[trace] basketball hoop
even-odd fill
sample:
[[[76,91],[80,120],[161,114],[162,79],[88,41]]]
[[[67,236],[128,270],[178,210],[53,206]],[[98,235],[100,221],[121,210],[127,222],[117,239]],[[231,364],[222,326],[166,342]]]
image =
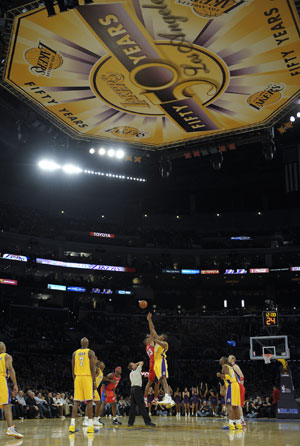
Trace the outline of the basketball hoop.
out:
[[[263,357],[265,364],[270,364],[271,362],[271,360],[273,356],[273,354],[263,354]]]

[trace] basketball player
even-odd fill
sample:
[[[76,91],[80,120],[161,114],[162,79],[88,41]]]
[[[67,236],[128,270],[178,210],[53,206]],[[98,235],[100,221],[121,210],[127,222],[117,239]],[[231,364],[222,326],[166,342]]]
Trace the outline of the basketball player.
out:
[[[158,380],[162,385],[165,393],[164,399],[159,404],[165,405],[169,408],[174,406],[175,404],[170,394],[170,390],[167,382],[168,374],[168,369],[166,357],[166,353],[168,350],[167,336],[164,334],[158,335],[155,329],[154,325],[152,321],[152,314],[148,312],[147,318],[149,325],[150,333],[153,338],[155,343],[154,350],[154,368],[155,374]]]
[[[115,368],[115,371],[107,375],[109,383],[102,386],[101,390],[102,402],[105,403],[101,405],[101,417],[103,414],[106,403],[111,403],[113,416],[113,425],[121,425],[122,423],[118,420],[117,416],[116,405],[116,397],[115,390],[118,385],[121,378],[122,368],[119,366]],[[106,397],[105,395],[106,392]]]
[[[6,345],[2,342],[0,342],[0,408],[4,408],[4,413],[7,424],[7,428],[6,435],[12,437],[19,439],[23,438],[23,435],[17,432],[13,423],[12,412],[11,408],[10,391],[8,385],[7,379],[9,376],[13,384],[13,390],[18,394],[18,389],[15,371],[12,363],[13,361],[12,356],[6,353]]]
[[[95,412],[94,423],[93,421],[94,426],[103,426],[104,424],[101,420],[100,414],[101,408],[101,401],[98,389],[102,381],[105,382],[110,382],[114,383],[116,381],[113,381],[113,380],[103,376],[103,372],[105,368],[105,365],[103,361],[99,361],[97,357],[98,356],[95,356],[96,378],[96,389],[94,392],[94,396],[93,401],[95,402],[96,406]],[[89,417],[85,416],[83,422],[83,426],[88,426],[88,418]],[[100,388],[100,392],[101,394],[101,390]]]
[[[239,385],[235,373],[233,369],[228,362],[228,357],[222,357],[219,362],[222,367],[222,373],[217,372],[217,377],[223,379],[226,387],[226,391],[225,402],[228,412],[229,424],[225,427],[230,430],[241,429],[243,428],[241,421],[239,417],[240,396],[240,392]]]
[[[69,428],[69,433],[75,433],[75,422],[77,415],[79,406],[81,401],[86,401],[87,403],[86,411],[88,418],[88,424],[87,433],[93,433],[95,432],[93,424],[93,391],[96,390],[95,361],[95,353],[88,348],[89,344],[89,340],[85,337],[81,339],[81,348],[75,351],[72,356],[72,372],[74,383],[74,406],[73,406],[71,422]]]
[[[154,369],[154,348],[155,346],[154,339],[151,335],[147,334],[145,341],[144,339],[144,343],[146,346],[146,352],[149,358],[149,372],[147,385],[146,385],[144,393],[144,398],[145,406],[148,407],[148,396],[150,388],[153,382],[155,382],[154,398],[153,403],[157,405],[158,401],[159,383],[156,377]]]
[[[228,357],[228,362],[232,367],[236,375],[237,380],[239,384],[240,389],[240,393],[241,405],[239,408],[239,417],[241,420],[243,427],[246,427],[246,423],[243,416],[243,410],[245,399],[245,398],[244,376],[240,368],[236,363],[236,358],[233,354]]]

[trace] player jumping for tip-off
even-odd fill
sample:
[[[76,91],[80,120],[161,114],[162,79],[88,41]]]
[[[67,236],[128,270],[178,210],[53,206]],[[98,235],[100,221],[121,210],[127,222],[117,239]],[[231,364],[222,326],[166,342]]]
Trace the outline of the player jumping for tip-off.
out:
[[[154,368],[155,374],[158,380],[162,384],[165,394],[164,399],[159,403],[165,406],[171,407],[175,405],[175,403],[171,397],[169,388],[167,380],[168,376],[168,369],[166,352],[168,351],[167,335],[164,334],[158,335],[155,329],[152,319],[152,314],[148,312],[147,318],[149,325],[150,334],[153,338],[155,343],[154,350]]]

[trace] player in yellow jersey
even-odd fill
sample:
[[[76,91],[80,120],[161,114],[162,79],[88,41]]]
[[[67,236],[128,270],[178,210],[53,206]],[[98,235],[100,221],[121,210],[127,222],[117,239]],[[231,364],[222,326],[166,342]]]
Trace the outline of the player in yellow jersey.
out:
[[[7,428],[6,435],[12,437],[20,439],[23,438],[23,435],[17,432],[13,423],[10,396],[10,391],[8,385],[7,379],[9,376],[13,383],[13,388],[15,392],[18,392],[18,389],[15,371],[12,364],[13,361],[12,356],[6,353],[6,345],[2,342],[0,342],[0,408],[4,408],[4,413],[7,424]]]
[[[158,335],[155,329],[152,319],[152,314],[148,312],[147,318],[149,326],[151,336],[153,337],[155,343],[154,350],[154,368],[155,374],[158,380],[162,384],[165,394],[164,399],[159,403],[165,405],[169,408],[175,405],[175,403],[170,395],[170,391],[167,380],[168,376],[168,372],[167,357],[166,353],[168,350],[167,335],[164,334]]]
[[[94,391],[94,395],[93,402],[94,400],[96,406],[95,411],[95,415],[93,424],[98,427],[104,425],[104,424],[101,420],[100,414],[101,408],[101,400],[98,389],[102,381],[105,382],[110,382],[114,383],[115,381],[111,379],[104,376],[103,372],[105,368],[105,364],[103,361],[99,361],[96,355],[95,357],[96,377],[95,382],[96,380],[96,390]],[[86,415],[83,422],[83,426],[87,426],[88,424],[88,418]]]
[[[95,353],[88,348],[89,344],[88,338],[81,338],[81,348],[75,351],[72,356],[72,371],[74,382],[74,406],[73,406],[71,422],[69,428],[69,433],[75,433],[75,420],[77,416],[79,406],[81,401],[87,401],[87,406],[86,410],[88,418],[88,427],[87,432],[91,433],[95,432],[93,424],[93,394],[96,389],[95,360]]]
[[[241,405],[240,396],[240,388],[235,373],[233,369],[230,365],[227,357],[222,357],[219,362],[222,367],[222,373],[217,372],[217,377],[223,379],[226,387],[226,391],[225,402],[228,412],[229,424],[225,428],[230,430],[241,429],[243,428],[241,420],[239,416],[239,406]]]

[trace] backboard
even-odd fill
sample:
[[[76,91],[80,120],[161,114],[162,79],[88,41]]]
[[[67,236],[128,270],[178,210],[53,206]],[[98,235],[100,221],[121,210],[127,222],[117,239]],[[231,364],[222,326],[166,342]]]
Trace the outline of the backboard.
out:
[[[250,359],[255,360],[264,360],[264,354],[271,354],[273,355],[272,359],[290,359],[290,353],[288,345],[288,336],[284,335],[280,336],[268,336],[250,337]]]

